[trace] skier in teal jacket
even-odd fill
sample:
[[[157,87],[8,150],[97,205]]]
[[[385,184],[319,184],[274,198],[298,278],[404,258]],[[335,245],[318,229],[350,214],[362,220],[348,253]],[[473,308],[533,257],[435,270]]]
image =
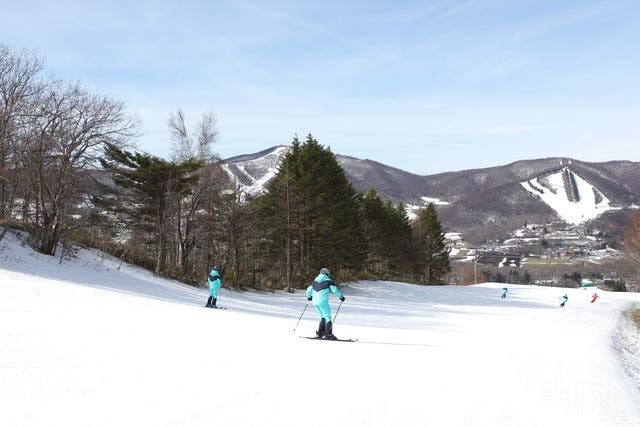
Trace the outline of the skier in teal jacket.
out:
[[[564,307],[568,300],[568,295],[565,293],[561,298],[561,302],[560,307]]]
[[[210,294],[207,303],[205,307],[217,308],[217,296],[218,298],[220,288],[222,284],[221,278],[220,271],[219,267],[215,266],[210,273],[208,279]]]
[[[507,287],[506,286],[502,289],[503,291],[503,292],[501,296],[501,298],[506,298],[507,294],[508,296],[509,291]]]
[[[329,303],[329,293],[331,292],[342,301],[346,300],[342,293],[330,279],[330,271],[326,268],[322,268],[312,284],[307,288],[306,295],[308,300],[312,302],[320,318],[319,328],[316,332],[316,338],[325,338],[333,340],[337,339],[332,332],[332,326],[331,311]]]

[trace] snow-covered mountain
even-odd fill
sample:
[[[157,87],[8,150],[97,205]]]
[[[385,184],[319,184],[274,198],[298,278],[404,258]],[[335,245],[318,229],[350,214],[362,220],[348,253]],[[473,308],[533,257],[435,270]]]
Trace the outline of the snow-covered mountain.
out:
[[[602,214],[614,214],[637,204],[637,196],[640,192],[640,163],[625,161],[590,163],[564,158],[553,158],[518,161],[507,165],[422,176],[414,174],[367,159],[361,159],[337,154],[336,156],[354,187],[364,193],[374,186],[381,196],[405,203],[411,209],[418,209],[433,200],[438,206],[445,225],[452,229],[461,230],[480,227],[519,226],[526,222],[544,222],[559,220],[572,224],[579,224],[599,218]],[[278,146],[258,153],[226,159],[223,164],[231,183],[236,183],[252,194],[260,193],[270,178],[276,173],[279,162],[289,149],[285,146]]]
[[[233,186],[250,195],[256,195],[261,193],[264,189],[267,183],[277,172],[279,164],[290,148],[285,146],[278,146],[252,155],[244,155],[238,156],[225,160],[222,164],[223,168],[232,182]]]
[[[336,158],[345,171],[347,176],[354,186],[361,191],[365,192],[374,186],[380,194],[398,201],[416,199],[416,203],[423,203],[419,199],[423,196],[414,190],[422,185],[422,177],[417,175],[370,160],[336,154]],[[289,150],[290,146],[277,146],[257,153],[237,156],[223,160],[223,167],[233,185],[254,196],[262,192],[267,182],[276,174],[279,163]]]
[[[612,206],[610,200],[605,196],[599,190],[572,171],[567,166],[561,170],[520,183],[524,188],[539,198],[550,207],[566,222],[572,224],[579,224],[597,218],[600,214],[612,210],[618,210],[622,208]]]
[[[340,337],[358,338],[360,342],[350,343],[299,339],[299,335],[312,335],[317,325],[315,310],[305,310],[305,294],[238,292],[223,288],[218,302],[229,310],[203,309],[208,292],[155,276],[147,271],[128,265],[94,250],[80,249],[72,259],[39,255],[22,243],[20,236],[9,232],[0,243],[0,426],[302,426],[492,426],[640,426],[640,366],[638,333],[629,316],[620,314],[640,301],[639,294],[597,291],[601,298],[594,304],[586,290],[510,285],[509,297],[500,299],[502,284],[489,283],[476,286],[419,286],[403,283],[365,281],[341,285],[346,298],[334,320],[334,332]],[[566,293],[570,300],[560,309],[558,297]]]

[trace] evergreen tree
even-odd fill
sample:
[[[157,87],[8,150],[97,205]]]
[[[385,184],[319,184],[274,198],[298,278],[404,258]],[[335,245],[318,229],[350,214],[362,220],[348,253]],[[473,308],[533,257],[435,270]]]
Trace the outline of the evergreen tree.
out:
[[[357,194],[347,179],[343,170],[332,152],[318,143],[311,134],[302,145],[296,137],[292,143],[292,148],[280,164],[278,172],[267,186],[267,193],[255,200],[256,209],[264,235],[263,243],[264,254],[269,257],[279,273],[280,280],[285,277],[290,266],[298,284],[306,283],[314,272],[322,266],[328,266],[336,272],[342,272],[345,276],[351,272],[360,271],[364,258],[364,241]]]
[[[387,278],[405,278],[403,273],[410,272],[412,264],[412,255],[413,237],[410,223],[403,203],[396,206],[389,200],[383,202],[375,190],[371,189],[362,199],[362,213],[367,251],[366,271]]]
[[[366,242],[367,254],[365,267],[365,271],[377,274],[383,273],[386,268],[385,261],[387,257],[387,241],[383,237],[387,228],[387,215],[384,204],[378,195],[375,189],[372,188],[362,199],[362,206],[363,228]]]
[[[394,221],[395,225],[394,232],[396,236],[396,246],[393,253],[398,270],[401,274],[401,279],[405,280],[406,276],[413,268],[416,262],[416,256],[414,238],[411,223],[407,214],[405,205],[400,203],[395,207],[394,214]]]
[[[126,215],[133,226],[146,228],[152,234],[156,249],[155,273],[165,272],[167,259],[167,242],[170,232],[171,216],[172,210],[181,197],[187,196],[199,179],[195,172],[203,166],[202,161],[186,160],[180,163],[169,162],[157,157],[137,152],[124,151],[111,144],[107,144],[104,158],[100,160],[104,169],[111,173],[115,184],[123,190],[111,187],[109,192],[120,197],[107,197],[93,200],[98,204],[114,212]]]
[[[421,209],[414,223],[414,230],[417,248],[418,248],[418,258],[417,262],[420,276],[422,280],[430,284],[442,283],[444,277],[451,269],[449,261],[449,250],[445,244],[444,232],[438,217],[434,203],[429,203],[425,209]]]

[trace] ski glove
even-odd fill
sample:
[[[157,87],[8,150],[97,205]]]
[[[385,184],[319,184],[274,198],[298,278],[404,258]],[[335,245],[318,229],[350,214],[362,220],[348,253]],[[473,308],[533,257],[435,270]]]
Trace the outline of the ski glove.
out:
[[[307,299],[308,301],[312,301],[312,297],[308,297]]]
[[[341,297],[340,298],[341,302],[344,302],[345,301],[345,297],[343,296]]]

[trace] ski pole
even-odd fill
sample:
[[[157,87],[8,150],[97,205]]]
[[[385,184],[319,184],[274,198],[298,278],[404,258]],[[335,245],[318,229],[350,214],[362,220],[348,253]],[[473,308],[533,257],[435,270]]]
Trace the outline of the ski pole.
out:
[[[309,304],[307,303],[304,308],[301,315],[300,316],[296,325],[293,330],[295,333],[295,331],[307,308]]]
[[[339,312],[340,308],[342,304],[342,301],[341,301],[334,317],[333,316],[333,321],[335,325],[335,321]]]

